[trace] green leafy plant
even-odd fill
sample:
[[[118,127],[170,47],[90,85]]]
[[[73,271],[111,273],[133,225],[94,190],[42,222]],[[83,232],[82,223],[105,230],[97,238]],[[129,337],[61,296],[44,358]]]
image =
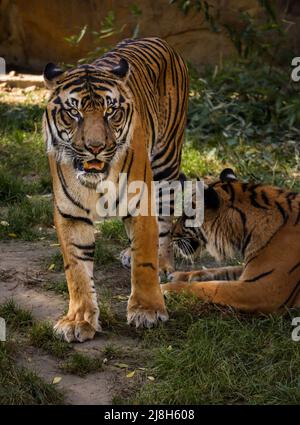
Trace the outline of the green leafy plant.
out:
[[[115,12],[111,9],[102,22],[99,30],[90,31],[91,36],[92,34],[94,48],[88,53],[86,57],[80,58],[78,61],[79,64],[84,63],[90,63],[104,54],[111,49],[111,47],[108,42],[112,37],[121,36],[126,28],[126,24],[125,24],[118,28],[116,21]],[[83,39],[89,33],[87,24],[81,28],[78,34],[72,35],[64,38],[65,41],[69,43],[73,47],[78,47]],[[131,4],[130,10],[135,24],[131,38],[135,38],[138,37],[139,31],[139,20],[142,13],[141,9],[135,4]],[[64,66],[70,67],[74,66],[72,63]]]
[[[282,23],[279,19],[274,3],[270,0],[257,0],[263,11],[263,16],[253,17],[246,11],[236,12],[236,24],[234,25],[223,22],[221,8],[205,0],[169,0],[169,4],[176,4],[182,12],[186,15],[191,11],[195,11],[202,14],[203,19],[202,23],[208,23],[211,30],[215,32],[223,31],[229,37],[239,56],[243,58],[256,57],[263,55],[273,60],[277,60],[277,54],[285,39],[285,34]]]

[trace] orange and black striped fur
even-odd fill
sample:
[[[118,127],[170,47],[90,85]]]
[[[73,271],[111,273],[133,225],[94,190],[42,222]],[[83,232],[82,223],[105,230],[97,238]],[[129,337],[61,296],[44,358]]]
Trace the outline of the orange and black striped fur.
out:
[[[68,341],[82,341],[92,338],[100,326],[98,322],[99,313],[93,278],[93,257],[95,246],[93,222],[98,219],[96,204],[101,195],[96,188],[100,182],[110,181],[118,185],[119,173],[127,173],[128,184],[135,180],[144,181],[148,187],[148,194],[142,193],[139,202],[145,197],[150,205],[152,179],[171,181],[178,179],[186,117],[188,90],[188,76],[186,67],[180,56],[165,42],[157,38],[146,38],[138,40],[125,40],[92,64],[79,66],[64,72],[51,63],[46,66],[44,74],[46,84],[52,91],[44,116],[43,124],[53,182],[55,213],[55,224],[62,249],[70,297],[69,310],[66,316],[58,322],[54,329]],[[159,270],[170,271],[173,267],[170,230],[172,218],[128,214],[123,220],[131,243],[131,253],[126,252],[127,260],[131,254],[131,278],[132,288],[128,306],[128,322],[141,326],[148,326],[160,319],[167,320],[167,314],[159,284]]]
[[[276,312],[284,312],[287,308],[300,306],[300,194],[261,184],[245,183],[238,181],[230,168],[221,172],[220,181],[208,186],[204,191],[205,218],[201,228],[185,228],[186,217],[181,217],[174,226],[173,235],[175,243],[185,238],[187,243],[178,246],[188,254],[203,244],[216,259],[232,258],[236,252],[241,253],[244,259],[244,267],[227,267],[188,272],[177,272],[170,276],[173,282],[162,286],[163,292],[186,291],[193,293],[202,300],[218,304],[231,306],[242,311],[267,313]]]

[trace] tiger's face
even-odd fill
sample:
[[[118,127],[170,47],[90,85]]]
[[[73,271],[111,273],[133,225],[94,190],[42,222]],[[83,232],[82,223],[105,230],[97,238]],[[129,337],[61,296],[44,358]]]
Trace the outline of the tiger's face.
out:
[[[207,242],[204,232],[201,228],[187,226],[187,221],[196,218],[194,217],[189,217],[184,214],[180,217],[179,217],[172,227],[171,232],[172,240],[174,245],[175,251],[185,258],[192,258],[199,248],[205,247]]]
[[[206,248],[213,256],[220,259],[228,256],[232,256],[232,246],[227,247],[223,239],[221,244],[215,243],[222,232],[219,232],[222,224],[222,218],[227,221],[226,213],[231,202],[231,196],[230,189],[227,185],[226,181],[234,182],[236,189],[240,190],[241,183],[237,181],[236,177],[231,169],[224,169],[220,176],[220,180],[207,186],[204,190],[204,221],[202,225],[198,227],[189,227],[186,222],[196,218],[195,216],[189,217],[184,214],[174,223],[172,230],[172,240],[176,250],[183,257],[192,259],[192,256],[200,249]]]
[[[93,65],[84,65],[70,71],[63,72],[54,67],[52,63],[45,70],[45,80],[53,91],[44,115],[44,130],[48,152],[55,152],[57,162],[72,163],[79,179],[84,183],[95,184],[107,176],[110,166],[129,141],[133,112],[133,103],[123,80],[128,70],[128,65],[126,61],[120,60],[119,69],[101,71]]]

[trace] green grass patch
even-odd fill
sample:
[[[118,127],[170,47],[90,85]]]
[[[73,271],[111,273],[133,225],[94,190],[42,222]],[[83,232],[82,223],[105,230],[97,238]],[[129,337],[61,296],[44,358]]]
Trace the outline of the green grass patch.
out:
[[[11,299],[0,305],[0,317],[4,318],[8,326],[13,330],[21,331],[22,330],[26,330],[33,326],[34,320],[31,312],[27,310],[22,309],[16,305],[14,300]]]
[[[112,305],[112,293],[108,290],[104,290],[101,294],[99,298],[99,305],[100,315],[101,325],[106,328],[111,328],[118,324],[118,321]]]
[[[299,180],[297,176],[299,169],[299,155],[298,142],[300,134],[299,128],[300,120],[300,104],[299,87],[290,83],[289,73],[285,70],[255,62],[236,62],[225,65],[222,69],[209,67],[204,70],[199,76],[191,72],[191,94],[189,102],[189,121],[185,146],[183,152],[183,170],[191,176],[213,175],[217,177],[218,173],[226,166],[232,167],[244,179],[252,178],[260,181],[296,189],[300,189]]]
[[[0,127],[1,149],[0,188],[0,202],[19,200],[25,193],[29,194],[46,193],[50,191],[51,185],[44,142],[42,138],[42,120],[43,106],[31,104],[29,97],[27,102],[16,104],[6,104],[0,101]]]
[[[112,359],[121,357],[124,354],[122,348],[114,344],[108,344],[104,347],[103,351],[103,355],[108,359]]]
[[[67,284],[65,280],[60,280],[62,281],[56,281],[54,282],[50,281],[43,284],[43,288],[47,290],[52,291],[57,294],[60,295],[64,295],[68,294],[68,288]]]
[[[110,241],[101,238],[97,238],[96,241],[96,245],[94,259],[95,265],[102,267],[101,266],[109,265],[118,261],[117,256],[121,247],[117,246]]]
[[[48,260],[46,265],[48,270],[50,268],[51,270],[58,271],[64,271],[64,265],[63,258],[62,254],[60,250],[56,250],[56,251],[52,256],[49,263]]]
[[[52,324],[45,322],[39,322],[34,324],[30,332],[30,343],[35,347],[40,348],[52,355],[58,358],[63,358],[67,356],[73,348],[69,344],[58,337],[54,332]]]
[[[62,370],[66,373],[74,374],[80,376],[84,376],[90,373],[100,372],[103,368],[103,359],[99,357],[91,357],[86,355],[82,353],[77,352],[69,356],[67,360],[61,365]]]
[[[38,239],[46,235],[53,222],[53,209],[51,200],[43,198],[24,198],[23,200],[17,203],[13,203],[6,208],[1,215],[1,220],[5,221],[9,225],[0,225],[0,238],[5,239],[9,239],[13,237],[31,241]]]
[[[124,243],[128,241],[128,238],[122,221],[117,219],[112,219],[110,220],[105,220],[102,222],[98,223],[97,227],[100,229],[102,237],[109,240],[110,239],[122,242]]]
[[[147,383],[133,401],[142,404],[299,404],[300,400],[299,370],[300,364],[300,346],[291,340],[291,318],[264,316],[256,318],[236,313],[227,309],[205,305],[188,296],[175,296],[173,300],[169,299],[170,321],[162,327],[145,332],[145,344],[154,347],[150,373],[155,377],[155,381]]]
[[[64,397],[62,393],[55,388],[53,384],[49,384],[35,374],[35,373],[17,365],[14,359],[15,353],[14,345],[9,342],[0,342],[0,405],[55,405],[64,403]]]
[[[121,248],[112,244],[112,242],[105,239],[97,238],[95,243],[95,247],[94,264],[99,267],[103,266],[110,265],[118,261],[117,256]],[[48,269],[51,265],[55,271],[64,271],[64,267],[63,258],[61,251],[57,250],[52,256],[50,262],[48,261],[46,265]]]

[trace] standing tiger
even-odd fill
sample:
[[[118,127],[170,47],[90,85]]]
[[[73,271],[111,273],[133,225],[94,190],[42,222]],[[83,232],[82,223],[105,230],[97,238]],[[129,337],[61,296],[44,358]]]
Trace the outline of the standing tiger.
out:
[[[172,181],[178,178],[186,119],[188,91],[188,74],[183,59],[165,42],[157,38],[146,38],[135,40],[124,40],[112,50],[91,64],[82,65],[64,72],[50,62],[44,69],[45,84],[52,92],[43,119],[43,126],[53,183],[54,201],[54,220],[62,251],[70,298],[68,314],[55,325],[55,331],[68,341],[82,341],[93,338],[96,331],[101,330],[99,322],[99,312],[93,278],[93,257],[95,246],[93,222],[98,219],[96,205],[101,195],[96,188],[100,182],[109,181],[117,185],[120,173],[126,173],[128,184],[134,181],[144,181],[148,188],[147,194],[140,194],[140,201],[144,196],[150,205],[154,195],[151,191],[151,181]],[[131,293],[128,303],[127,314],[128,322],[140,326],[149,326],[160,320],[166,320],[168,316],[159,284],[159,270],[170,271],[173,267],[170,230],[172,225],[172,217],[157,217],[149,212],[147,216],[129,214],[122,218],[131,244]]]
[[[194,252],[202,245],[218,260],[232,257],[238,252],[244,257],[244,267],[226,267],[187,272],[175,272],[169,277],[175,282],[162,285],[163,293],[175,291],[187,291],[194,294],[202,300],[222,305],[227,305],[246,312],[260,312],[264,313],[283,312],[290,307],[300,307],[300,194],[261,184],[245,183],[239,182],[231,169],[224,169],[220,176],[220,181],[209,185],[204,191],[205,218],[201,227],[189,228],[185,226],[186,216],[179,218],[172,231],[175,244],[184,255]]]

